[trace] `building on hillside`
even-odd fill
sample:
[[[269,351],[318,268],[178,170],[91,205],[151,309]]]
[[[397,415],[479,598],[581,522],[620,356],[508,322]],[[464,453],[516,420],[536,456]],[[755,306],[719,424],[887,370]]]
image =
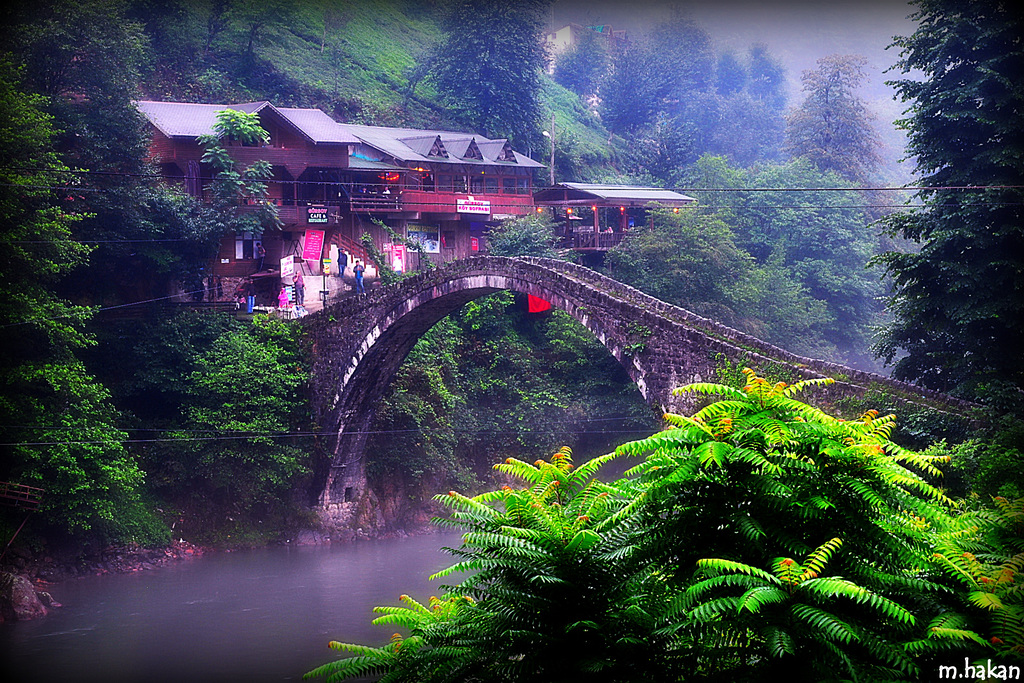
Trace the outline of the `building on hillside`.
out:
[[[542,164],[514,151],[506,140],[459,132],[366,126],[338,123],[320,110],[278,107],[268,102],[217,104],[139,101],[136,106],[152,126],[151,158],[164,176],[198,199],[209,200],[212,169],[201,161],[204,151],[197,138],[214,132],[217,112],[230,109],[256,114],[270,135],[270,144],[258,147],[224,143],[233,159],[242,165],[265,159],[274,170],[268,193],[282,223],[280,230],[226,236],[208,275],[219,283],[220,298],[229,299],[238,281],[254,276],[263,301],[276,294],[291,268],[315,279],[306,286],[309,291],[337,291],[345,286],[341,276],[350,274],[354,259],[368,260],[360,239],[366,232],[396,270],[417,269],[419,255],[400,242],[416,239],[432,261],[444,261],[486,251],[485,233],[497,220],[533,211],[533,174]],[[347,271],[339,274],[339,262],[347,262]]]
[[[606,39],[609,47],[620,46],[628,40],[627,30],[615,30],[609,25],[597,25],[585,26],[574,23],[569,23],[558,29],[544,33],[544,39],[548,54],[548,63],[547,70],[549,74],[553,73],[555,59],[563,53],[578,45],[583,35],[596,34]]]

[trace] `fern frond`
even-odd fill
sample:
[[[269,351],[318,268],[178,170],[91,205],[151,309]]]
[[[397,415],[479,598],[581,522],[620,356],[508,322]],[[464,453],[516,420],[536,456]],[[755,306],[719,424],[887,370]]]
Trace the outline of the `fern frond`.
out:
[[[696,393],[704,395],[716,395],[728,397],[741,402],[746,403],[748,399],[747,395],[742,391],[734,387],[726,385],[714,383],[699,382],[689,384],[675,389],[671,392],[675,396],[679,396],[685,393]]]
[[[790,597],[788,593],[775,586],[757,586],[749,590],[741,596],[737,612],[745,609],[753,613],[757,613],[764,604],[776,604],[784,602]]]
[[[807,558],[804,564],[805,571],[801,578],[813,578],[821,573],[831,557],[839,548],[842,544],[842,540],[837,537],[831,539],[814,550]]]
[[[809,605],[802,604],[793,606],[792,612],[795,616],[805,623],[831,639],[844,643],[844,644],[859,640],[858,634],[844,621],[825,611]]]
[[[773,657],[780,658],[787,654],[792,655],[796,653],[795,647],[791,636],[787,631],[777,627],[769,627],[764,630],[766,638],[766,644],[769,652]]]
[[[844,597],[869,606],[886,616],[908,624],[915,624],[916,620],[912,613],[893,601],[877,594],[850,581],[837,577],[814,578],[800,583],[799,590],[806,591],[825,598]]]
[[[697,565],[702,568],[716,572],[737,572],[751,576],[757,577],[773,585],[780,585],[779,580],[771,574],[761,569],[742,563],[730,560],[714,558],[705,558],[697,561]]]
[[[835,383],[834,379],[830,377],[824,378],[816,378],[801,380],[791,385],[782,388],[781,393],[783,396],[790,397],[809,387],[830,385]]]

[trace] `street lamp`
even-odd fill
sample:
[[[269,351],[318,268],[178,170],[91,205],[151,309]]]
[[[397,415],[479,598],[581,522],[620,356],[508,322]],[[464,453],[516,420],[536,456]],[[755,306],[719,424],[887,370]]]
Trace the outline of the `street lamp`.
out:
[[[542,135],[550,139],[550,160],[549,164],[550,178],[550,185],[555,186],[555,170],[554,166],[555,150],[555,117],[552,113],[551,126],[550,134],[547,130],[542,131]]]

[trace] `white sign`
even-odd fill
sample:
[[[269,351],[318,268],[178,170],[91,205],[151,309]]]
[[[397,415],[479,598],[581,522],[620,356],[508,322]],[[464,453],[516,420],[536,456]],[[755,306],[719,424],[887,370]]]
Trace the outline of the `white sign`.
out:
[[[289,256],[282,257],[280,261],[280,273],[282,279],[290,281],[294,273],[294,259],[292,255],[287,255]]]
[[[457,199],[457,213],[490,214],[490,201],[486,200],[476,200],[471,197],[467,199]]]

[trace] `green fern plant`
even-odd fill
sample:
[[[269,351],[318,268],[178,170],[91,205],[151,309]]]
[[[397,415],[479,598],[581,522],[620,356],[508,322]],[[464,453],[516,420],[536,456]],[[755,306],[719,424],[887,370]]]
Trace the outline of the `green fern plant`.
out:
[[[494,469],[523,483],[520,487],[506,486],[471,498],[453,491],[435,498],[450,510],[450,515],[436,523],[465,530],[461,547],[448,550],[460,560],[431,577],[437,579],[465,576],[459,584],[445,587],[446,595],[424,607],[403,595],[407,607],[377,608],[383,615],[373,623],[400,625],[410,631],[406,638],[396,634],[388,644],[374,648],[332,642],[331,647],[354,655],[309,672],[306,678],[324,676],[331,682],[364,675],[382,675],[381,681],[571,681],[585,674],[607,681],[675,680],[669,638],[656,635],[654,614],[665,591],[656,567],[633,561],[637,532],[629,528],[637,516],[620,514],[630,503],[614,484],[598,482],[593,475],[615,454],[604,455],[574,468],[570,449],[562,448],[549,459],[530,463],[510,458]]]
[[[891,441],[895,420],[870,411],[857,420],[842,421],[793,397],[830,379],[773,384],[746,369],[744,387],[699,382],[679,390],[720,398],[691,416],[665,415],[667,429],[575,468],[568,448],[533,464],[509,458],[495,469],[522,483],[471,497],[452,492],[436,497],[451,513],[437,523],[465,530],[461,547],[449,550],[459,560],[433,578],[464,578],[424,607],[403,596],[405,606],[379,609],[378,623],[407,629],[382,647],[334,644],[353,655],[309,673],[332,681],[371,673],[391,681],[756,681],[777,678],[804,681],[915,681],[951,656],[993,651],[957,596],[946,555],[941,539],[979,544],[953,513],[945,495],[924,478],[939,476],[942,459],[907,451]],[[610,459],[626,455],[644,458],[619,481],[604,484],[593,476]],[[974,604],[1008,604],[1020,594],[1008,579],[995,597],[975,597]],[[960,573],[981,583],[998,568],[991,561],[978,573],[969,567]],[[1017,611],[1001,611],[1003,634],[1015,632]],[[1021,568],[1017,559],[997,566],[1006,578]]]
[[[1013,501],[997,496],[990,507],[965,513],[957,518],[955,526],[939,537],[934,558],[949,577],[959,585],[964,604],[955,619],[935,624],[938,629],[972,626],[987,637],[982,643],[990,647],[979,650],[979,656],[984,655],[1020,662],[1024,660],[1024,542],[1024,497]]]
[[[905,644],[920,640],[927,623],[953,595],[939,578],[933,554],[936,531],[950,527],[949,499],[924,476],[939,476],[940,460],[903,449],[891,441],[895,418],[870,411],[857,420],[841,420],[794,398],[800,392],[833,381],[829,379],[773,384],[744,368],[744,387],[699,382],[677,390],[720,398],[691,416],[665,415],[669,428],[648,438],[619,446],[618,453],[646,458],[629,473],[638,494],[644,497],[640,553],[664,568],[667,580],[684,591],[678,602],[660,616],[692,671],[739,680],[758,680],[775,675],[818,680],[917,680],[924,669],[918,653],[907,652]],[[832,578],[819,576],[827,563]]]

